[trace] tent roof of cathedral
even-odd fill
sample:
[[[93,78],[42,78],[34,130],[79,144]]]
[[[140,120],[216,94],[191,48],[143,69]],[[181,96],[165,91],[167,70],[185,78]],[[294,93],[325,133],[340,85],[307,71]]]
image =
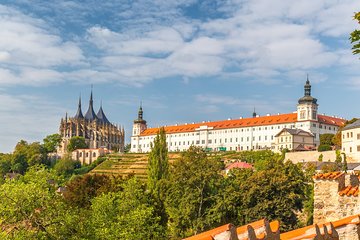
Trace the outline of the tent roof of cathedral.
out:
[[[77,111],[76,116],[75,114],[74,118],[79,119],[83,119],[84,118],[81,107],[81,98],[79,98],[78,110]]]
[[[100,106],[100,108],[97,114],[97,118],[101,121],[99,122],[106,123],[110,123],[110,122],[107,118],[104,112],[103,111],[102,106]]]
[[[93,107],[93,103],[92,90],[91,92],[89,104],[89,107],[85,115],[85,119],[88,120],[92,121],[93,120],[98,119],[98,118],[95,113]]]
[[[288,123],[293,123],[297,122],[297,113],[290,113],[288,114],[284,114],[268,116],[264,116],[252,118],[236,119],[201,123],[187,124],[175,126],[169,126],[165,127],[165,131],[168,135],[170,133],[174,133],[193,132],[194,131],[202,126],[206,126],[214,130],[221,129],[226,129],[246,127],[251,127],[272,125]],[[322,115],[318,115],[318,122],[322,124],[326,124],[336,126],[342,126],[346,120],[338,118]],[[142,136],[147,135],[156,135],[160,128],[149,128],[141,133]]]

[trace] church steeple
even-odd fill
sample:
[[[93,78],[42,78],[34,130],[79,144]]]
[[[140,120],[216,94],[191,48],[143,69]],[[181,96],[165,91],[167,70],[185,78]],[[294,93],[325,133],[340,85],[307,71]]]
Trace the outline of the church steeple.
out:
[[[304,96],[311,96],[311,87],[308,75],[307,76],[307,80],[305,85],[304,86]]]
[[[298,100],[299,105],[300,104],[305,103],[310,103],[317,104],[317,99],[311,96],[311,86],[308,75],[307,74],[307,79],[305,84],[304,87],[304,96]]]
[[[139,123],[146,124],[146,122],[143,118],[143,113],[142,102],[140,102],[140,106],[138,112],[138,117],[135,121],[134,119],[134,123]]]
[[[93,106],[93,97],[92,86],[91,89],[91,93],[89,103],[89,107],[85,115],[85,119],[91,121],[97,119],[97,117],[94,111]]]
[[[255,106],[254,109],[252,116],[253,116],[254,119],[257,115],[257,114],[255,110]]]
[[[96,116],[97,116],[97,117],[100,121],[100,122],[109,124],[110,123],[105,114],[102,107],[102,102],[101,100],[100,108]]]
[[[81,95],[79,96],[78,109],[76,115],[73,117],[76,119],[82,119],[84,118],[81,107]]]

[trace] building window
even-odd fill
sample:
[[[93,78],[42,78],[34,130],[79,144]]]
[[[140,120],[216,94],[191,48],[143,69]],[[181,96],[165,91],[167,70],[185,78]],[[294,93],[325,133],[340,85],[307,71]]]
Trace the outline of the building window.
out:
[[[360,145],[357,146],[357,151],[360,152]]]
[[[353,132],[350,133],[351,139],[353,136]]]
[[[212,142],[211,138],[209,141],[208,139],[208,143],[211,144]]]
[[[201,142],[198,140],[197,139],[196,144],[199,144]]]
[[[202,144],[205,144],[205,140],[202,140]]]
[[[352,152],[352,148],[351,146],[349,152]]]
[[[89,157],[89,153],[87,151],[86,156],[87,157]]]
[[[93,156],[94,157],[96,157],[96,153],[94,151]]]
[[[80,157],[82,157],[82,153],[80,151],[79,156]]]
[[[359,141],[360,138],[360,134],[357,134],[357,138]]]

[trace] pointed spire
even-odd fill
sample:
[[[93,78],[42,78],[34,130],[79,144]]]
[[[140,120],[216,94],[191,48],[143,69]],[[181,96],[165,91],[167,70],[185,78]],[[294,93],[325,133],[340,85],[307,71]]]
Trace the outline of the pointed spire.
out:
[[[142,105],[142,101],[140,101],[140,104],[138,112],[138,118],[133,122],[136,123],[141,123],[146,124],[146,122],[143,118],[143,112]]]
[[[317,99],[311,96],[311,85],[309,79],[309,74],[307,74],[307,77],[306,82],[304,86],[304,96],[298,100],[299,105],[300,104],[305,103],[310,103],[317,104]]]
[[[143,112],[142,105],[142,101],[140,101],[140,105],[138,113],[138,120],[143,120]]]
[[[255,110],[255,106],[254,109],[252,116],[253,116],[254,119],[257,115],[257,114]]]
[[[81,95],[80,93],[78,105],[78,109],[76,115],[73,117],[76,119],[82,119],[84,118],[81,107]]]
[[[304,96],[311,96],[311,87],[308,74],[307,75],[307,80],[305,85],[304,86]]]
[[[97,116],[97,117],[101,123],[108,124],[110,123],[105,114],[102,107],[102,101],[101,99],[100,108],[96,116]]]
[[[91,93],[89,103],[89,107],[85,115],[85,119],[90,121],[95,120],[97,120],[97,117],[94,111],[93,106],[93,93],[92,89],[93,87],[91,84]]]

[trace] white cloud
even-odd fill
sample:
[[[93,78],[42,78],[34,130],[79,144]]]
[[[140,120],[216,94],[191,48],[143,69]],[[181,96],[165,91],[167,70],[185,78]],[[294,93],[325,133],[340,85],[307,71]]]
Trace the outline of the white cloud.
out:
[[[2,116],[0,119],[1,132],[0,139],[0,152],[6,152],[14,148],[17,142],[22,139],[32,142],[33,141],[41,141],[46,135],[58,132],[58,125],[61,114],[65,112],[63,108],[51,102],[46,98],[33,95],[12,95],[0,92],[0,115]]]

